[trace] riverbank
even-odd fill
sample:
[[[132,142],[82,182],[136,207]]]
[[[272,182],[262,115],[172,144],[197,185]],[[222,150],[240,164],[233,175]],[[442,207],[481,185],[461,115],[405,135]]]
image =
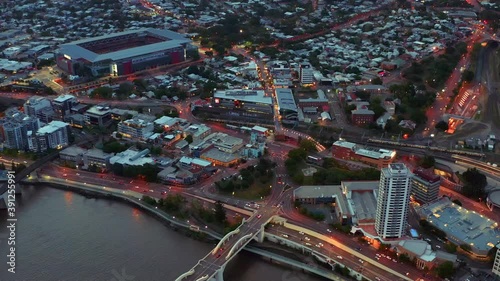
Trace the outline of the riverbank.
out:
[[[143,195],[139,193],[131,191],[125,191],[113,188],[81,183],[55,178],[39,178],[41,179],[23,181],[21,185],[44,186],[48,186],[54,188],[73,192],[84,196],[87,198],[100,198],[113,200],[131,205],[145,211],[160,221],[166,226],[177,232],[183,233],[187,237],[207,243],[215,244],[224,236],[209,229],[201,228],[196,231],[190,229],[190,224],[176,219],[172,216],[148,204],[141,200]],[[263,245],[263,249],[273,252],[276,254],[296,260],[298,262],[303,262],[294,251],[288,251],[284,249],[279,249],[266,243]],[[258,254],[265,261],[283,267],[295,269],[294,265],[279,263],[268,257]],[[316,275],[314,274],[301,271],[305,274]]]
[[[162,211],[155,208],[141,200],[142,195],[137,196],[125,195],[128,193],[117,192],[110,188],[103,190],[87,185],[83,187],[81,183],[66,182],[62,183],[54,182],[54,180],[33,182],[23,182],[22,185],[43,186],[48,186],[62,190],[70,191],[84,196],[87,198],[100,198],[122,202],[134,207],[138,207],[142,210],[147,212],[155,218],[162,222],[162,224],[177,232],[181,232],[188,237],[203,241],[209,243],[217,243],[222,236],[219,234],[208,229],[201,229],[197,231],[190,230],[190,224],[177,220],[172,216]]]

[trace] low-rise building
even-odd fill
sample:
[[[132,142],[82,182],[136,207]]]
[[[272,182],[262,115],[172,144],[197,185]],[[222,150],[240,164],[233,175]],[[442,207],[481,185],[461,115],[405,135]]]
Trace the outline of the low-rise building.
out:
[[[87,110],[84,115],[85,120],[86,124],[91,125],[102,127],[108,126],[112,121],[111,114],[111,110],[109,106],[105,105],[96,105]]]
[[[92,165],[102,168],[108,168],[109,163],[110,165],[110,160],[113,155],[113,154],[103,152],[103,151],[99,149],[94,148],[86,151],[83,155],[83,159],[84,167],[88,167]]]
[[[361,106],[356,109],[351,111],[351,122],[355,125],[360,126],[369,124],[374,122],[374,118],[375,114],[374,111],[370,110],[365,106]]]
[[[332,156],[339,159],[348,160],[358,161],[375,167],[380,168],[386,167],[394,161],[396,157],[396,150],[391,151],[391,150],[368,147],[364,147],[356,144],[341,140],[335,142],[332,146]]]
[[[197,125],[192,125],[187,128],[184,132],[187,135],[191,135],[194,141],[195,140],[201,140],[207,136],[211,133],[211,128],[203,124],[195,124]]]
[[[154,121],[154,124],[155,128],[161,128],[165,131],[171,131],[179,122],[179,120],[180,119],[167,116],[162,116]]]
[[[417,268],[422,270],[427,268],[429,270],[442,263],[447,261],[451,262],[456,265],[457,255],[452,254],[441,251],[433,251],[431,245],[425,241],[421,240],[401,240],[396,247],[396,251],[400,254],[405,254],[411,259],[415,259]]]
[[[447,196],[442,198],[429,204],[423,205],[417,210],[422,219],[426,220],[432,225],[446,234],[448,241],[453,243],[459,246],[463,245],[467,245],[471,254],[478,257],[486,257],[489,251],[500,243],[500,230],[497,223],[474,211],[470,211],[453,203]]]
[[[122,121],[118,124],[118,132],[125,138],[141,140],[146,140],[153,132],[154,128],[153,123],[137,118],[133,118],[128,120]]]
[[[77,146],[70,146],[60,151],[59,154],[60,159],[66,162],[71,163],[75,165],[78,165],[83,162],[83,156],[87,150]]]
[[[213,143],[216,148],[224,152],[230,153],[230,154],[234,153],[239,150],[243,147],[243,139],[235,137],[222,133],[215,133],[210,136],[210,138],[207,142]]]
[[[336,210],[334,213],[338,223],[346,224],[350,224],[352,214],[349,210],[346,198],[343,193],[342,186],[340,185],[323,185],[321,186],[302,186],[298,188],[293,191],[293,201],[296,202],[308,204],[327,204]]]
[[[149,149],[144,149],[146,150],[139,151],[129,148],[128,150],[118,153],[114,156],[109,159],[110,165],[119,164],[126,166],[142,166],[146,164],[154,164],[155,162],[153,158],[146,156],[150,153]]]
[[[216,148],[214,148],[209,150],[202,154],[200,158],[208,161],[212,163],[213,165],[229,167],[229,166],[237,164],[239,162],[239,158],[237,155],[221,151]]]

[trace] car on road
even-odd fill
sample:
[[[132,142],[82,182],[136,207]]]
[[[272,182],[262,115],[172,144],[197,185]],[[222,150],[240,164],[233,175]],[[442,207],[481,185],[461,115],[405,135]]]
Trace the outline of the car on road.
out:
[[[380,281],[381,279],[379,277],[375,277],[375,280]]]
[[[343,257],[339,255],[339,256],[336,257],[341,260],[343,259]]]
[[[362,264],[365,262],[361,259],[357,260]]]
[[[262,216],[260,213],[257,217],[257,219],[260,219]]]
[[[327,232],[331,233],[332,231],[329,229],[327,229]]]
[[[304,232],[300,231],[302,232],[299,232],[299,234],[304,235]]]
[[[76,173],[76,176],[80,176],[80,173]]]
[[[133,187],[137,189],[140,187],[138,186]]]
[[[281,235],[285,238],[286,238],[290,237],[286,234],[283,234]]]
[[[64,177],[67,177],[67,174],[63,174]]]
[[[164,195],[166,194],[166,191],[162,191],[161,194]]]
[[[308,237],[303,238],[307,241],[310,241],[310,238]]]
[[[154,190],[150,189],[149,192],[154,192]]]

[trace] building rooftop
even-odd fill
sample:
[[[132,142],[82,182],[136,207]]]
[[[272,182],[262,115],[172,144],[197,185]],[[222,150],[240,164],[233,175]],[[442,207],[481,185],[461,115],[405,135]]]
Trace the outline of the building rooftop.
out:
[[[339,140],[333,143],[335,144],[332,145],[346,148],[353,150],[357,147],[357,144],[349,142],[343,140]]]
[[[89,114],[97,116],[102,116],[107,114],[111,112],[111,110],[109,106],[97,105],[90,108],[86,111],[86,114]]]
[[[427,262],[431,262],[432,261],[436,258],[436,254],[432,249],[431,245],[425,241],[421,240],[403,240],[398,243],[398,247],[402,247],[408,251],[413,253],[421,259]]]
[[[265,90],[252,90],[236,89],[231,90],[217,91],[213,94],[215,99],[219,98],[222,99],[236,100],[244,102],[257,103],[269,105],[272,105],[272,97],[265,96]]]
[[[179,47],[183,44],[191,43],[191,41],[180,34],[172,31],[149,28],[144,28],[142,29],[132,30],[111,34],[75,41],[71,43],[61,45],[60,50],[61,53],[73,59],[83,58],[84,59],[91,62],[97,62],[107,60],[114,60],[114,61],[126,58],[140,56],[172,48]],[[121,36],[139,33],[147,33],[165,39],[157,43],[139,46],[107,53],[98,54],[82,46],[96,41],[111,39]]]
[[[76,99],[75,96],[71,95],[61,95],[54,99],[54,103],[55,102],[61,103],[71,99]]]
[[[281,88],[277,88],[276,91],[276,97],[278,105],[279,110],[286,110],[295,111],[295,113],[298,109],[291,89]]]
[[[421,167],[418,167],[413,171],[414,175],[421,179],[426,181],[430,183],[434,183],[440,181],[441,179],[442,178],[438,175],[434,174],[434,170],[432,168],[430,169],[425,169]]]
[[[147,164],[154,164],[154,159],[150,157],[145,157],[144,151],[145,152],[149,150],[141,151],[137,151],[132,149],[128,149],[128,150],[118,153],[114,156],[110,158],[110,164],[112,165],[116,163],[119,164],[131,166],[141,166]]]
[[[365,220],[375,221],[377,200],[375,196],[374,191],[355,191],[351,193],[351,202],[349,202],[353,208],[353,213],[358,221],[367,221]]]
[[[157,126],[166,126],[170,127],[174,125],[180,121],[176,118],[171,117],[167,116],[162,116],[154,121],[154,124]]]
[[[54,132],[62,128],[69,126],[69,124],[64,122],[58,121],[52,121],[45,126],[38,129],[37,134],[49,134]]]
[[[231,162],[239,158],[238,157],[238,156],[228,153],[218,150],[220,149],[214,148],[212,149],[211,149],[202,154],[202,156],[207,158],[212,159],[225,163]]]
[[[258,126],[254,126],[253,125],[252,130],[255,131],[262,133],[265,133],[269,131],[269,129],[264,127]]]
[[[77,146],[72,146],[68,147],[59,152],[59,154],[67,155],[72,156],[74,156],[83,155],[87,150]]]
[[[358,155],[364,156],[370,158],[377,159],[381,159],[392,158],[396,156],[396,151],[392,151],[384,149],[366,148],[361,148],[363,149],[359,149],[354,152]]]
[[[478,250],[484,252],[488,251],[500,242],[500,231],[497,223],[473,211],[468,210],[451,202],[448,197],[444,197],[439,200],[423,206],[418,210],[422,217],[426,218],[428,222],[445,232],[448,237],[459,240],[458,244],[465,243]]]
[[[343,214],[351,213],[347,207],[347,203],[344,194],[343,194],[341,185],[323,185],[319,186],[302,186],[294,190],[293,194],[295,198],[323,198],[327,197],[331,198],[335,198],[337,205],[340,209]]]
[[[93,149],[86,150],[88,151],[84,154],[88,157],[100,158],[101,159],[113,156],[113,154],[107,153],[106,154],[103,150],[95,148],[91,148]]]

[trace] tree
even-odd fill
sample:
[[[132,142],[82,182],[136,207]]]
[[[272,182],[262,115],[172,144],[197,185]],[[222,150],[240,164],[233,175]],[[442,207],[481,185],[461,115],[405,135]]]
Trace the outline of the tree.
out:
[[[318,150],[317,149],[315,144],[312,140],[306,139],[302,139],[300,142],[299,147],[304,150],[306,151],[310,151],[314,152]]]
[[[193,141],[193,139],[192,135],[187,135],[185,138],[185,139],[190,145]]]
[[[469,70],[465,70],[462,74],[462,80],[465,82],[470,82],[474,79],[475,75],[475,73],[474,72]]]
[[[214,213],[215,221],[224,225],[226,221],[226,212],[223,206],[221,201],[216,201],[214,210],[215,209]]]
[[[372,80],[372,84],[377,85],[382,85],[383,83],[382,79],[379,77],[377,77]]]
[[[437,273],[439,277],[444,278],[448,278],[454,275],[454,267],[453,262],[449,261],[446,261],[439,265],[436,269],[436,273]]]
[[[477,199],[485,196],[485,188],[487,185],[487,180],[485,175],[480,172],[475,168],[471,168],[473,169],[469,169],[462,174],[461,177],[463,184],[462,194],[468,197]]]
[[[422,167],[426,169],[433,167],[435,164],[435,159],[434,157],[429,155],[425,155],[422,159],[420,165]]]
[[[435,128],[441,131],[445,131],[448,130],[448,123],[442,120],[438,122],[435,126]]]

